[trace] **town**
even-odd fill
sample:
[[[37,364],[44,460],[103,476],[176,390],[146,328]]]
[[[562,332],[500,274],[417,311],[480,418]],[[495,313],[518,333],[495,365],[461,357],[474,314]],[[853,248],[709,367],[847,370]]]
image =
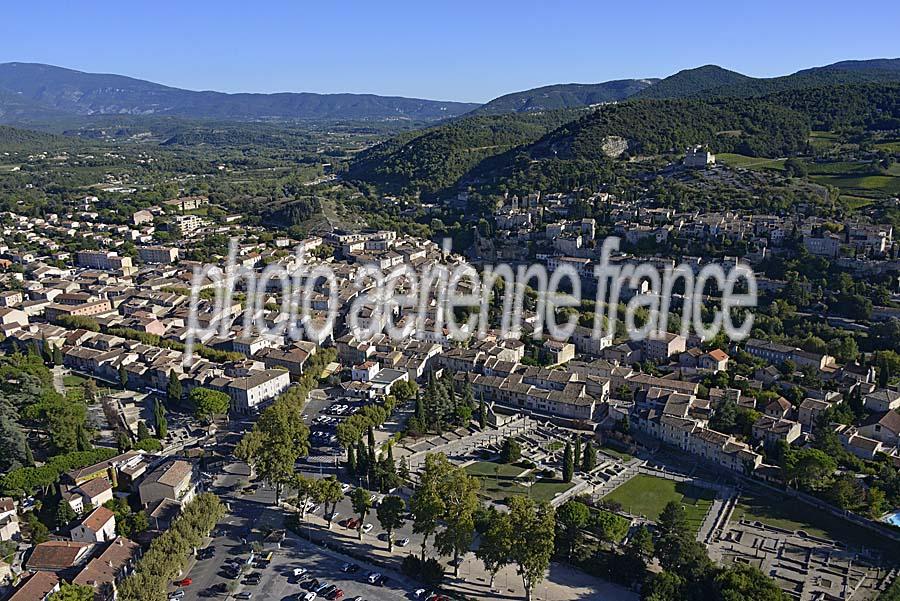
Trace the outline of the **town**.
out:
[[[4,601],[315,601],[612,600],[895,601],[900,595],[900,243],[900,59],[840,62],[778,77],[751,77],[710,65],[655,78],[540,87],[473,104],[359,94],[231,94],[185,90],[140,80],[28,63],[0,63],[0,598]]]

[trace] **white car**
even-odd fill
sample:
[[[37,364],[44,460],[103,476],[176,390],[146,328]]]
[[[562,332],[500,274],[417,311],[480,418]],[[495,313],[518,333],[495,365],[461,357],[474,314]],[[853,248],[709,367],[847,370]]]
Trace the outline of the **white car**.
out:
[[[177,601],[184,598],[185,594],[186,593],[182,590],[178,590],[168,595],[168,597],[169,601]]]
[[[293,568],[293,575],[296,576],[302,576],[308,572],[309,571],[305,568],[301,567],[297,568]]]
[[[367,581],[371,584],[375,584],[381,577],[381,574],[377,572],[374,572],[368,575]]]
[[[304,601],[313,601],[317,598],[317,594],[313,591],[311,591],[306,593],[302,597]]]
[[[410,544],[410,539],[407,537],[400,540],[396,543],[398,547],[405,547]]]
[[[367,523],[362,527],[361,531],[364,533],[369,533],[373,528],[373,524],[369,523]]]
[[[344,483],[341,486],[341,491],[345,493],[350,490],[351,486],[350,484]]]

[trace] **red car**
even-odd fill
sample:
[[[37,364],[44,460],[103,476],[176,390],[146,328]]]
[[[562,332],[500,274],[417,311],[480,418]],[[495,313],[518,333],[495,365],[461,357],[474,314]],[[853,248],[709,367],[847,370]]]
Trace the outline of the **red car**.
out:
[[[352,518],[354,519],[349,520],[345,527],[349,529],[355,529],[359,526],[360,520],[356,518]]]
[[[332,600],[339,600],[343,598],[344,597],[344,593],[342,589],[337,589],[328,595],[327,594],[327,599]]]
[[[177,581],[174,582],[175,585],[181,587],[186,587],[192,584],[192,579],[190,578],[184,578],[184,579]]]

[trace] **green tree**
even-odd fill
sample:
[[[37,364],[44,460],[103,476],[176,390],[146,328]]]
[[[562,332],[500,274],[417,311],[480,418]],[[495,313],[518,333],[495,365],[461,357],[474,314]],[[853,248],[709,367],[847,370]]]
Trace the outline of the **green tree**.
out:
[[[448,470],[447,476],[441,482],[442,496],[444,500],[444,511],[441,519],[445,528],[435,536],[435,546],[440,554],[453,556],[454,576],[458,576],[461,555],[465,554],[472,545],[475,528],[475,514],[479,506],[478,492],[480,481],[469,475],[461,468],[454,466]]]
[[[406,504],[401,497],[394,495],[388,495],[383,498],[376,510],[376,514],[380,524],[387,534],[387,538],[388,552],[392,551],[393,543],[393,532],[404,525],[405,519]]]
[[[56,518],[56,523],[57,529],[61,529],[65,527],[76,518],[76,513],[66,500],[60,500],[57,507]]]
[[[326,517],[329,530],[331,529],[336,504],[343,498],[343,492],[339,481],[334,476],[330,476],[321,481],[315,492],[315,498],[316,502],[322,504],[324,509],[324,514]]]
[[[572,445],[569,441],[566,441],[564,451],[562,476],[563,482],[571,482],[574,475],[574,461]]]
[[[92,586],[84,585],[80,585],[64,583],[57,592],[52,594],[49,598],[50,601],[93,601],[95,597],[95,593]]]
[[[504,441],[501,448],[500,459],[503,463],[514,463],[520,460],[521,456],[521,447],[520,443],[511,437],[507,437]]]
[[[513,535],[510,558],[522,578],[526,594],[526,601],[531,601],[534,587],[542,581],[546,574],[554,548],[555,517],[553,509],[548,503],[535,504],[530,498],[515,496],[510,499],[509,510],[510,525]]]
[[[294,475],[291,484],[293,488],[297,491],[297,505],[300,509],[302,519],[306,519],[307,506],[309,502],[316,498],[318,489],[321,485],[321,480],[303,475],[298,473]]]
[[[356,487],[351,494],[351,499],[353,510],[359,517],[359,522],[357,528],[358,538],[362,541],[362,529],[366,518],[372,506],[372,500],[371,493],[367,490],[361,487]]]
[[[138,423],[137,436],[139,441],[147,439],[151,436],[148,428],[146,424],[142,419]]]
[[[445,508],[441,483],[449,471],[450,467],[450,462],[444,455],[431,453],[426,455],[424,466],[420,473],[419,484],[410,499],[410,508],[413,518],[413,533],[423,535],[421,557],[421,561],[425,562],[425,555],[429,538],[437,529]]]
[[[167,419],[165,414],[165,410],[159,399],[156,399],[154,406],[154,419],[157,438],[164,439],[167,435]]]
[[[490,575],[489,588],[493,588],[496,575],[502,568],[511,562],[512,551],[511,547],[514,539],[509,514],[494,510],[490,515],[488,526],[482,535],[479,546],[475,553],[476,557],[480,560]]]
[[[302,419],[303,400],[290,393],[290,389],[262,412],[252,430],[245,434],[235,449],[235,457],[245,461],[266,481],[273,485],[276,491],[275,504],[280,502],[282,488],[293,477],[295,464],[298,458],[307,454],[309,447],[309,430]]]
[[[202,387],[194,387],[189,394],[189,399],[194,410],[194,415],[199,419],[213,421],[217,416],[226,415],[230,406],[230,397],[225,393]]]
[[[183,393],[183,386],[175,371],[176,370],[171,370],[169,374],[166,392],[167,399],[171,402],[177,403],[181,400]]]
[[[118,371],[118,375],[120,387],[124,390],[127,386],[129,379],[128,373],[124,365],[120,365]]]
[[[597,459],[596,451],[591,442],[589,440],[583,449],[582,468],[583,472],[587,473],[593,470],[596,466],[596,457]]]
[[[587,525],[590,518],[590,510],[585,504],[574,500],[568,500],[556,512],[556,551],[571,561],[572,554],[582,537],[582,530]]]

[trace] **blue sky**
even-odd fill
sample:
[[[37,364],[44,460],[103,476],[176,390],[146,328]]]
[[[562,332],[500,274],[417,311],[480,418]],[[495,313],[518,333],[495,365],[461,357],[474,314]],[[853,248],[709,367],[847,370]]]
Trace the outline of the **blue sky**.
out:
[[[370,93],[480,102],[505,93],[566,81],[589,83],[629,77],[662,77],[684,68],[713,63],[754,76],[772,76],[850,58],[900,57],[900,2],[849,3],[832,1],[678,2],[619,1],[547,2],[489,0],[442,2],[269,1],[109,2],[99,1],[73,3],[13,2],[4,6],[0,29],[0,61],[42,62],[87,71],[123,74],[183,88],[262,92],[293,91]]]

